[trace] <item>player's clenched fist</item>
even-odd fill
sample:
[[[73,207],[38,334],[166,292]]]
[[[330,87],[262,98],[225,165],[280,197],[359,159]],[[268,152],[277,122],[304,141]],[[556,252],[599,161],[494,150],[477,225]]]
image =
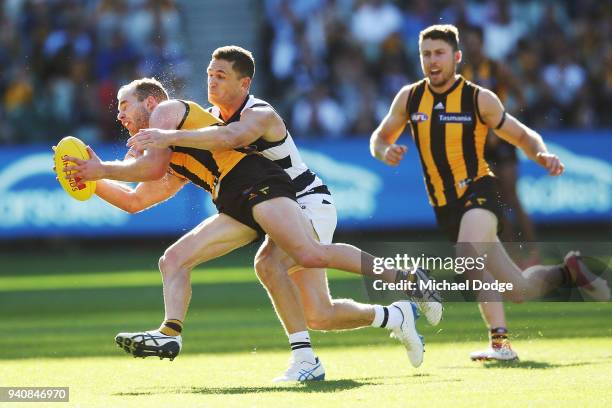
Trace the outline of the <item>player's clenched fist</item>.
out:
[[[542,166],[547,169],[551,176],[557,176],[561,175],[564,171],[565,166],[557,155],[550,153],[543,153],[541,152],[537,154],[537,162]]]
[[[403,158],[408,149],[406,145],[401,145],[393,144],[388,146],[385,150],[382,158],[383,162],[389,165],[393,166],[397,166]]]

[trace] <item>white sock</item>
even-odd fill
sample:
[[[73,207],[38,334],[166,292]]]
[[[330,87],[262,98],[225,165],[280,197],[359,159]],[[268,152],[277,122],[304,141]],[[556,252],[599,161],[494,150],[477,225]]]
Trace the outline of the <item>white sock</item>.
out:
[[[375,315],[374,319],[371,325],[373,327],[383,327],[388,329],[392,329],[396,328],[400,326],[403,320],[402,314],[398,308],[394,306],[390,305],[391,306],[374,305]]]
[[[372,327],[383,327],[382,325],[384,318],[385,314],[384,309],[387,308],[380,305],[374,305],[375,316],[373,321],[371,324]],[[387,314],[387,318],[388,320],[388,316]]]
[[[308,361],[314,363],[315,361],[315,356],[311,344],[309,336],[308,331],[303,331],[294,333],[288,335],[288,337],[293,356],[295,361]]]

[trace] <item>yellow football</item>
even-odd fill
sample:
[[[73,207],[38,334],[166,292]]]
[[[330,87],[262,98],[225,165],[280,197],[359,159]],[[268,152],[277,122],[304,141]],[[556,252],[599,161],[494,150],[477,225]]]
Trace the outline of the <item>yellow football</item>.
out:
[[[62,187],[69,195],[78,200],[83,201],[87,200],[95,193],[96,183],[95,181],[82,182],[78,177],[67,179],[65,177],[66,173],[63,172],[63,167],[74,164],[63,159],[64,156],[70,156],[85,160],[89,160],[90,156],[86,149],[86,145],[78,138],[71,136],[67,136],[60,140],[55,149],[54,160],[56,174],[59,182]]]

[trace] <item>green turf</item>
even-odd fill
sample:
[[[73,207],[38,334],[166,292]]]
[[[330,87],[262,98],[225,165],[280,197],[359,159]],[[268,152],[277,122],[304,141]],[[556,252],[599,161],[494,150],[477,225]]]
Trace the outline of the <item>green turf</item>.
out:
[[[565,338],[515,342],[524,360],[507,365],[472,363],[466,359],[466,354],[481,343],[433,344],[428,347],[424,364],[418,369],[410,368],[401,347],[382,339],[380,345],[318,350],[327,367],[327,382],[313,384],[276,386],[269,381],[286,364],[286,352],[256,352],[248,351],[220,354],[187,354],[171,362],[154,359],[133,359],[126,356],[5,361],[0,366],[0,377],[6,385],[35,386],[33,385],[70,386],[70,403],[56,404],[60,407],[245,407],[404,407],[414,406],[437,407],[473,407],[484,406],[507,407],[543,406],[552,407],[606,407],[612,403],[609,374],[612,370],[612,356],[609,339],[581,339],[579,343]],[[45,406],[38,404],[17,404],[34,407]]]
[[[0,278],[0,308],[6,332],[0,350],[0,386],[71,385],[73,406],[128,407],[161,406],[163,401],[173,406],[256,406],[260,407],[339,406],[476,406],[480,405],[511,406],[604,406],[610,402],[609,374],[612,370],[612,327],[609,320],[612,305],[591,303],[531,303],[507,306],[515,348],[519,351],[523,361],[506,368],[473,364],[466,359],[469,351],[485,345],[486,334],[474,303],[448,303],[444,321],[435,329],[418,322],[427,343],[426,361],[420,370],[409,369],[402,348],[380,328],[334,333],[311,333],[315,347],[326,364],[329,382],[320,385],[273,387],[268,380],[281,371],[288,356],[286,339],[267,298],[248,264],[252,253],[238,258],[239,267],[217,262],[193,272],[193,298],[186,325],[184,350],[175,362],[133,359],[114,346],[112,339],[116,332],[155,328],[163,314],[160,277],[154,266],[157,254],[144,251],[131,256],[129,252],[106,254],[39,255],[29,258],[2,255]],[[362,280],[334,271],[330,284],[333,295],[367,301]]]

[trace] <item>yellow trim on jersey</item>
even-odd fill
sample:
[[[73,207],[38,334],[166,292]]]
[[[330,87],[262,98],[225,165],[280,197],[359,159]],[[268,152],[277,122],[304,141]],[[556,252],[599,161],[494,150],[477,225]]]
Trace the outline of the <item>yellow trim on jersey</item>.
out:
[[[217,197],[219,182],[247,155],[236,150],[216,151],[211,151],[193,148],[172,146],[173,152],[171,159],[171,172],[180,177],[188,179],[211,193],[215,199]],[[224,124],[225,123],[193,101],[182,101],[186,106],[185,116],[178,128],[189,130]]]
[[[461,197],[467,188],[467,186],[460,183],[463,180],[467,179],[467,168],[463,150],[464,126],[460,123],[446,123],[444,132],[446,137],[445,144],[447,160],[450,166],[454,181],[454,185],[457,197]],[[446,112],[461,112],[461,102],[462,94],[465,88],[463,84],[458,89],[448,95],[446,99]]]
[[[418,112],[424,113],[428,116],[429,120],[423,121],[418,123],[419,147],[422,156],[425,163],[427,172],[434,190],[435,197],[438,201],[438,205],[443,205],[447,202],[444,194],[443,183],[437,167],[435,164],[431,150],[431,145],[430,126],[432,118],[433,102],[433,96],[426,85],[425,90],[422,98],[419,104]]]

